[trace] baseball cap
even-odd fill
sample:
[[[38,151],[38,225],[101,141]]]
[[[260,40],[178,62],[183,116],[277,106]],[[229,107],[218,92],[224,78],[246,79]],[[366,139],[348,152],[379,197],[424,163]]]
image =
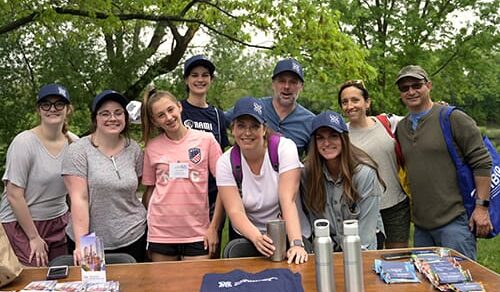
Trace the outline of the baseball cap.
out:
[[[92,113],[96,113],[96,112],[105,101],[112,100],[118,102],[125,110],[128,103],[128,99],[121,94],[113,90],[104,90],[104,91],[97,95],[94,99],[92,105]]]
[[[397,84],[400,80],[406,77],[410,77],[415,78],[420,80],[424,79],[427,81],[429,81],[428,75],[426,71],[421,67],[417,65],[409,65],[404,67],[399,71],[399,72],[395,83]]]
[[[54,83],[50,83],[52,84],[47,84],[42,87],[39,92],[37,96],[37,103],[46,97],[51,96],[59,96],[69,103],[70,102],[70,98],[69,93],[66,88],[61,85]]]
[[[253,97],[248,96],[239,99],[236,103],[234,107],[232,117],[232,121],[241,116],[245,115],[249,115],[255,118],[258,122],[262,124],[266,122],[266,120],[263,113],[264,109],[263,105],[260,100]]]
[[[312,136],[314,132],[318,129],[322,127],[328,127],[339,133],[348,132],[348,128],[344,120],[340,114],[332,111],[325,111],[314,117],[312,121],[312,125],[311,136]]]
[[[215,70],[215,66],[208,58],[203,55],[195,55],[188,59],[184,64],[184,77],[187,77],[192,69],[197,66],[201,66],[206,67],[209,71],[212,76]]]
[[[297,75],[302,82],[304,82],[303,70],[302,67],[298,61],[292,58],[288,58],[286,59],[280,60],[276,65],[274,69],[272,79],[273,79],[279,74],[285,72],[291,72],[297,74]]]

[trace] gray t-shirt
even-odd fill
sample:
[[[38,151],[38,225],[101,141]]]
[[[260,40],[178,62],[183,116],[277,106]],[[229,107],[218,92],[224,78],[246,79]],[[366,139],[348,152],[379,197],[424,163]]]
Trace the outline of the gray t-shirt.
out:
[[[94,232],[103,239],[105,250],[115,249],[129,245],[138,240],[146,231],[146,210],[136,195],[138,184],[138,177],[142,176],[143,153],[138,144],[133,140],[115,157],[116,169],[111,158],[104,154],[91,144],[90,136],[86,136],[75,143],[71,144],[67,154],[63,160],[62,175],[70,175],[85,178],[87,182],[89,201],[89,232]],[[70,221],[66,230],[71,239],[74,240],[72,221]]]
[[[2,179],[5,183],[8,181],[19,187],[24,188],[24,196],[32,218],[35,221],[48,220],[56,218],[66,213],[68,209],[66,202],[67,191],[60,173],[62,160],[68,149],[67,143],[56,157],[51,155],[41,141],[32,130],[26,130],[17,135],[13,140],[8,149],[6,160],[6,168]],[[17,219],[6,196],[6,189],[5,187],[1,199],[0,212],[1,222],[5,223],[17,221]],[[73,134],[69,134],[74,141],[79,138]]]
[[[392,207],[405,200],[406,196],[402,188],[399,180],[398,171],[399,167],[397,161],[395,150],[395,145],[396,141],[388,134],[386,129],[378,119],[374,118],[375,124],[372,126],[365,128],[349,128],[349,134],[352,144],[360,148],[370,155],[371,158],[378,164],[378,168],[380,175],[386,186],[386,188],[381,197],[379,206],[381,210]]]

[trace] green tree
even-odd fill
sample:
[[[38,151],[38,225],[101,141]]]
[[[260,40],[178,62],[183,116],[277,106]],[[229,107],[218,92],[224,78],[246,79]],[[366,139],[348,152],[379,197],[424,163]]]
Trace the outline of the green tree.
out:
[[[352,35],[357,43],[370,51],[369,63],[378,70],[377,82],[368,82],[379,110],[405,112],[397,98],[398,94],[393,83],[398,70],[403,66],[410,64],[419,64],[426,68],[434,84],[433,96],[468,109],[469,105],[476,105],[470,110],[474,117],[483,122],[487,120],[497,122],[495,112],[499,111],[498,93],[491,94],[484,87],[483,82],[477,83],[479,76],[484,80],[497,81],[490,84],[498,91],[498,17],[499,1],[473,1],[467,0],[425,1],[403,0],[371,1],[347,0],[345,1],[331,1],[331,8],[341,12],[341,30]],[[488,111],[482,115],[479,108],[487,104],[494,105],[494,111]],[[461,20],[463,28],[459,29],[457,25]]]
[[[105,0],[49,1],[15,0],[0,2],[0,70],[3,77],[1,97],[5,101],[0,108],[5,121],[0,132],[0,151],[5,148],[15,134],[35,124],[34,99],[39,87],[47,82],[59,82],[68,87],[76,110],[71,125],[71,130],[80,135],[88,131],[90,125],[88,106],[95,95],[103,89],[112,88],[122,92],[131,99],[140,98],[141,91],[152,81],[158,80],[173,90],[183,87],[178,64],[183,62],[186,52],[195,52],[193,40],[197,35],[206,34],[213,39],[203,51],[210,55],[218,65],[219,77],[210,96],[212,102],[226,108],[240,95],[261,95],[270,89],[270,69],[277,58],[292,56],[297,58],[305,67],[309,84],[315,84],[315,75],[321,75],[316,86],[306,87],[307,96],[322,108],[322,102],[330,99],[332,85],[353,72],[367,78],[374,78],[374,69],[365,62],[366,52],[339,31],[338,23],[339,15],[318,0],[296,0],[277,3],[271,0],[183,1],[164,1],[134,0],[112,1]],[[251,36],[257,33],[272,36],[275,41],[267,45],[251,44]]]

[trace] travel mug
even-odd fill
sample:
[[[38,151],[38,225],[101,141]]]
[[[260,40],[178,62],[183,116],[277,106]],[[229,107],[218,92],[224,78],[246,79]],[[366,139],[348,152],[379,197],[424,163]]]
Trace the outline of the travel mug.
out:
[[[266,226],[267,230],[267,235],[272,239],[275,250],[271,258],[272,261],[281,261],[285,259],[286,253],[286,228],[285,221],[277,219],[278,220],[272,220],[267,222]]]

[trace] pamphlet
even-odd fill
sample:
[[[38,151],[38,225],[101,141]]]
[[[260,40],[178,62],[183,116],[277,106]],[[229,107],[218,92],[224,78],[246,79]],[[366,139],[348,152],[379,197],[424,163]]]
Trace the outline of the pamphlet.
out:
[[[81,261],[81,270],[82,280],[85,284],[92,283],[105,283],[106,281],[105,259],[104,254],[104,250],[102,242],[99,237],[96,236],[95,233],[92,233],[81,237],[80,241]]]

